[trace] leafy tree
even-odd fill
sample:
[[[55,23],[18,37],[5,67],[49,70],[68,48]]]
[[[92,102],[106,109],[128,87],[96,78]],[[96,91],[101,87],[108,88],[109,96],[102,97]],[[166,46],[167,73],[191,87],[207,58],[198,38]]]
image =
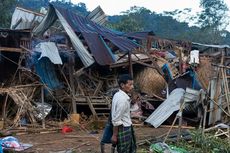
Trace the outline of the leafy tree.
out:
[[[18,1],[17,4],[19,7],[24,7],[22,8],[28,9],[30,10],[39,12],[42,6],[43,7],[48,7],[49,1],[50,0],[16,0]]]
[[[203,7],[203,9],[201,13],[199,14],[198,23],[201,27],[201,30],[209,35],[210,41],[210,42],[215,43],[220,43],[221,39],[221,38],[223,35],[223,29],[226,29],[226,26],[230,23],[226,20],[229,19],[226,12],[229,10],[227,6],[224,2],[223,0],[201,0],[200,3],[201,7]]]
[[[142,30],[141,26],[139,22],[133,18],[131,18],[127,15],[123,15],[125,16],[122,16],[120,20],[116,23],[107,23],[107,27],[109,27],[109,28],[124,32],[131,32],[140,31]]]
[[[77,13],[84,16],[88,14],[89,12],[87,10],[85,3],[81,3],[81,2],[75,5],[76,4],[74,4],[69,0],[53,0],[52,3],[57,5],[71,10],[76,12]],[[49,4],[49,1],[51,0],[18,0],[18,4],[17,5],[24,8],[39,12],[41,8],[41,7],[45,7],[47,8]]]
[[[1,0],[0,3],[0,11],[1,9],[0,18],[0,27],[3,28],[9,28],[10,26],[11,19],[12,13],[14,9],[16,4],[16,0]]]
[[[201,13],[202,14],[199,14],[198,24],[202,25],[201,26],[201,28],[205,28],[209,27],[213,28],[217,30],[220,30],[225,29],[228,24],[229,23],[225,20],[228,18],[227,15],[227,11],[229,10],[227,6],[224,2],[223,0],[201,0],[200,4],[203,9]]]
[[[149,19],[151,12],[151,11],[143,7],[139,7],[133,6],[135,7],[131,7],[130,10],[124,11],[122,16],[115,16],[116,20],[116,22],[110,22],[107,26],[110,28],[118,30],[124,32],[131,32],[140,31],[144,30],[145,24],[146,23],[148,23],[144,21]]]

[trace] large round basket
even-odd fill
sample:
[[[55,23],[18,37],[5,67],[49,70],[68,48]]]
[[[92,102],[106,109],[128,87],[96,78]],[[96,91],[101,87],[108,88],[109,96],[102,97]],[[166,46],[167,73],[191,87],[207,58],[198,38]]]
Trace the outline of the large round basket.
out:
[[[145,68],[138,72],[137,71],[137,75],[134,78],[135,83],[141,92],[145,93],[150,96],[154,96],[156,95],[160,97],[162,97],[162,90],[165,89],[166,83],[166,82],[162,76],[156,70],[152,68]]]

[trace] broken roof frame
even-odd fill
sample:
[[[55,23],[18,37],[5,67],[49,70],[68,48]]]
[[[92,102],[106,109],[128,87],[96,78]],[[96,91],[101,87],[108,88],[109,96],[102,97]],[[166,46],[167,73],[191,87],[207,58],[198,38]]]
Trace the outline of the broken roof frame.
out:
[[[35,22],[38,21],[36,22],[41,22],[43,18],[44,14],[40,13],[39,13],[25,9],[20,7],[16,7],[14,12],[12,16],[10,29],[32,29],[34,25]]]
[[[85,67],[87,67],[94,63],[95,61],[101,65],[109,65],[116,62],[116,58],[112,51],[106,43],[106,41],[110,41],[114,45],[118,47],[122,52],[126,54],[141,46],[128,38],[119,34],[92,21],[86,17],[80,16],[69,10],[50,4],[48,12],[42,21],[33,31],[33,35],[37,36],[41,36],[58,18],[69,36],[71,41],[81,60]],[[91,52],[91,55],[78,37],[77,33],[81,33],[88,45]]]

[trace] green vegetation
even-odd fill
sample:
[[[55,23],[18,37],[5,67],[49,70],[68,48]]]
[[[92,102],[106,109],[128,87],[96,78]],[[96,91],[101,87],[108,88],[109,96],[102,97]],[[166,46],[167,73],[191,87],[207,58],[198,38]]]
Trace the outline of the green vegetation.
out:
[[[214,134],[210,134],[208,133],[203,136],[202,135],[201,131],[197,130],[199,131],[195,131],[191,132],[192,136],[192,141],[190,142],[183,142],[183,141],[178,144],[177,145],[184,148],[188,151],[192,153],[229,153],[230,151],[230,143],[228,139],[227,138],[223,139],[225,138],[222,139],[218,137],[215,137]]]
[[[188,8],[183,10],[177,10],[169,12],[165,12],[162,14],[158,14],[147,9],[142,7],[132,7],[120,16],[110,17],[108,27],[125,32],[138,31],[144,31],[151,30],[159,36],[165,38],[180,40],[186,40],[195,42],[215,44],[230,44],[230,34],[228,31],[224,30],[229,23],[229,19],[227,13],[229,10],[223,0],[200,0],[201,6],[203,9],[203,11],[193,16],[186,18],[186,22],[178,22],[178,18],[186,14],[190,14],[192,9]],[[196,26],[189,27],[189,22],[193,22]]]
[[[16,5],[14,4],[16,4],[16,0],[1,0],[0,3],[0,11],[1,9],[0,18],[0,28],[6,28],[10,26],[12,13]]]
[[[173,142],[169,140],[165,142],[169,145],[175,146],[179,148],[184,149],[190,153],[230,153],[230,142],[227,138],[223,138],[215,137],[213,133],[208,133],[203,136],[202,137],[202,132],[199,130],[194,130],[196,131],[191,131],[192,139],[191,141],[184,141],[182,140],[178,142]],[[139,153],[148,153],[149,151],[149,146],[144,146],[140,148],[138,150]]]
[[[178,22],[179,18],[185,14],[191,14],[191,8],[187,8],[183,10],[177,10],[169,12],[165,11],[164,13],[160,14],[151,11],[143,7],[139,7],[135,6],[126,11],[124,11],[122,15],[109,16],[108,18],[107,27],[116,30],[124,32],[149,31],[153,31],[157,36],[164,38],[178,40],[186,40],[196,42],[212,44],[226,44],[230,45],[230,32],[224,30],[229,23],[229,19],[227,15],[229,10],[227,6],[223,0],[200,0],[200,5],[203,9],[200,13],[186,18],[184,22]],[[10,24],[10,19],[12,15],[14,9],[16,5],[30,10],[39,11],[41,7],[48,7],[49,0],[2,0],[0,4],[0,8],[2,12],[0,15],[0,27],[8,28]],[[77,4],[72,3],[68,0],[53,0],[52,3],[67,8],[76,12],[84,16],[89,13],[85,4],[81,2]],[[196,24],[190,27],[189,24],[191,22]]]

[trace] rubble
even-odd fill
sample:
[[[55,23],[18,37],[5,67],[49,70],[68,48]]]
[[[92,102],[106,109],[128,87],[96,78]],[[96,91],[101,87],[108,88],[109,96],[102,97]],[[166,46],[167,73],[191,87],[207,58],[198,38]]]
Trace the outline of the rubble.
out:
[[[0,59],[1,77],[0,98],[3,103],[2,108],[3,128],[15,127],[22,126],[22,122],[26,120],[25,126],[42,124],[44,128],[49,126],[48,119],[62,121],[70,118],[71,114],[83,114],[92,115],[92,120],[97,120],[101,117],[109,116],[112,94],[117,87],[116,79],[119,73],[128,72],[133,76],[136,83],[136,87],[140,92],[141,99],[153,105],[156,110],[152,109],[153,116],[156,117],[155,113],[160,113],[159,116],[162,120],[162,114],[167,115],[157,126],[155,121],[145,120],[157,128],[171,116],[175,117],[174,111],[181,110],[180,118],[184,121],[188,118],[186,122],[195,121],[195,126],[203,128],[203,132],[207,132],[207,127],[213,126],[219,122],[223,123],[229,126],[230,122],[229,81],[229,46],[223,45],[209,45],[183,41],[169,40],[157,37],[152,31],[145,32],[123,33],[115,32],[103,26],[106,21],[106,17],[102,10],[98,8],[86,17],[78,16],[77,14],[50,4],[49,9],[46,15],[38,13],[21,8],[16,8],[15,13],[19,12],[21,18],[12,18],[11,29],[0,29]],[[52,108],[49,114],[45,114],[45,109],[41,110],[42,121],[36,118],[35,108],[37,101],[44,108],[44,102],[52,106]],[[184,91],[177,100],[176,109],[174,109],[170,96],[176,90],[182,90]],[[189,90],[199,93],[188,105]],[[229,132],[218,130],[215,136],[225,135],[229,138]],[[24,20],[25,14],[30,14],[33,19],[25,23]],[[181,99],[185,103],[185,107],[181,109]],[[80,115],[80,121],[85,119]],[[182,127],[181,122],[177,129]],[[169,104],[163,104],[165,100]],[[166,111],[171,114],[165,114]],[[69,16],[72,16],[71,21]]]

